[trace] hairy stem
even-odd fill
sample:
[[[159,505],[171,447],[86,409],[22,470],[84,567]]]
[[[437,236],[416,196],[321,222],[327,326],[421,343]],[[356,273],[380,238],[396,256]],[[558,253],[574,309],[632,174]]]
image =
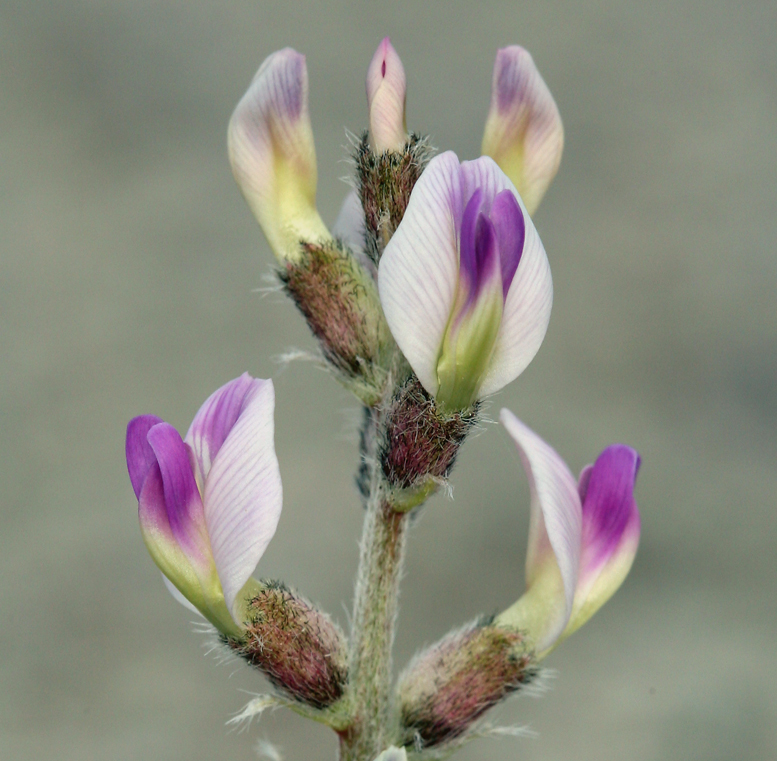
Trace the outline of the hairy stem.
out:
[[[371,471],[370,487],[361,546],[359,572],[356,589],[350,659],[348,695],[353,721],[349,729],[341,734],[341,760],[346,761],[369,761],[390,744],[393,735],[390,712],[391,659],[399,586],[404,550],[408,517],[391,509],[385,497],[383,483],[376,460],[369,457],[366,462]],[[380,426],[379,416],[375,415],[369,424]]]

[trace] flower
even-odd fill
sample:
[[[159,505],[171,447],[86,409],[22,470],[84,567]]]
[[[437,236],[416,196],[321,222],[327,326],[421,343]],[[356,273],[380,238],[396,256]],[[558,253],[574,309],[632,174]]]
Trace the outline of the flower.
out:
[[[493,158],[515,185],[529,212],[533,215],[559,167],[564,143],[563,128],[557,106],[547,86],[538,71],[530,54],[520,46],[511,46],[498,50],[493,71],[491,104],[485,128],[481,152]]]
[[[297,261],[301,255],[299,241],[314,242],[331,237],[316,208],[317,167],[313,137],[308,108],[308,81],[305,57],[292,49],[286,48],[272,54],[263,62],[246,93],[234,111],[228,129],[228,150],[233,173],[248,203],[260,223],[274,254],[281,261]]]
[[[369,65],[366,82],[366,87],[369,111],[370,132],[374,151],[379,154],[388,151],[401,151],[407,139],[405,112],[406,94],[406,80],[403,64],[387,36],[379,45]]]
[[[455,409],[464,409],[480,397],[494,393],[519,375],[537,352],[546,332],[552,304],[552,285],[549,265],[540,238],[511,181],[488,156],[461,163],[452,151],[435,157],[416,183],[402,222],[386,247],[379,265],[378,282],[382,306],[393,336],[425,389],[443,405]]]
[[[638,547],[640,531],[640,517],[633,492],[640,461],[639,453],[627,446],[619,444],[608,446],[593,464],[583,469],[577,482],[560,456],[506,408],[499,417],[517,447],[530,483],[531,511],[526,568],[527,591],[516,603],[497,617],[496,624],[526,631],[541,657],[581,626],[613,595],[628,574]]]
[[[147,548],[164,575],[168,587],[178,601],[198,611],[223,633],[234,635],[241,631],[247,599],[255,583],[249,578],[275,532],[282,506],[282,485],[274,448],[274,388],[271,380],[254,379],[246,373],[213,393],[198,411],[183,441],[174,427],[153,415],[136,416],[127,426],[126,455],[129,476],[138,501],[140,527]]]

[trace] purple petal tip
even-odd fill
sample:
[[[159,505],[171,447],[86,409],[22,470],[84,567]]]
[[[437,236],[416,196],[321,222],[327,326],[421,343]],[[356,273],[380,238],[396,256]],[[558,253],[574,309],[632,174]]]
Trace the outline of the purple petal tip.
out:
[[[139,499],[146,478],[150,469],[157,462],[152,448],[147,439],[150,429],[156,425],[163,422],[161,418],[153,415],[142,415],[132,419],[128,424],[125,443],[125,453],[130,480],[136,496]]]
[[[628,525],[638,510],[633,494],[635,483],[641,460],[636,450],[620,443],[608,447],[601,453],[594,464],[583,470],[579,486],[583,500],[584,542],[593,558],[604,560],[612,554],[619,544]]]
[[[163,486],[165,508],[172,532],[183,549],[190,555],[203,556],[199,535],[203,528],[202,503],[192,468],[189,449],[173,426],[163,422],[150,429],[147,437],[160,469]]]

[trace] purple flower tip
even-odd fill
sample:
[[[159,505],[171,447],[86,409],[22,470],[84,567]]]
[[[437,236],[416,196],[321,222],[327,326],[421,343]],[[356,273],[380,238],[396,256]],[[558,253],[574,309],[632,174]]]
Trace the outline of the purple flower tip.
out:
[[[132,419],[127,426],[125,445],[125,453],[130,480],[136,496],[139,500],[143,485],[150,470],[157,460],[153,450],[147,439],[147,435],[152,427],[163,422],[161,418],[153,415],[142,415]]]
[[[520,260],[525,240],[525,224],[521,210],[511,190],[503,190],[494,197],[489,210],[482,188],[477,188],[466,205],[462,217],[460,237],[460,273],[469,286],[469,293],[465,309],[476,299],[484,284],[494,273],[495,267],[499,268],[502,280],[503,298],[506,298]]]
[[[641,460],[637,451],[623,444],[615,444],[606,448],[599,456],[593,466],[588,466],[581,474],[579,489],[582,502],[584,542],[594,562],[603,561],[615,551],[621,540],[630,520],[638,511],[633,492]]]

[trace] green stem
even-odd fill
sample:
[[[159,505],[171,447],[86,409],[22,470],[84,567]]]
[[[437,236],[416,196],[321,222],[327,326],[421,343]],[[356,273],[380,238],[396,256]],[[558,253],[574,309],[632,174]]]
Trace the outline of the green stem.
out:
[[[369,761],[390,744],[394,734],[391,729],[391,658],[401,570],[404,553],[408,516],[391,510],[386,499],[378,465],[371,459],[371,484],[361,546],[359,572],[356,589],[350,660],[348,698],[353,720],[348,730],[340,734],[341,761]],[[380,425],[379,420],[373,420],[372,425]]]

